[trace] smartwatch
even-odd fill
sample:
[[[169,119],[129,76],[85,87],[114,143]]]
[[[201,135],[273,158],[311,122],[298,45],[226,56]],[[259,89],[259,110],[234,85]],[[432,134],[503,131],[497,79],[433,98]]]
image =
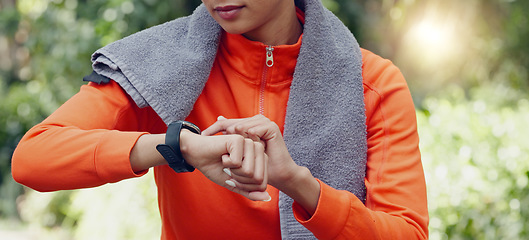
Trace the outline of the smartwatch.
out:
[[[185,121],[179,121],[175,121],[169,124],[166,134],[165,139],[165,144],[159,144],[155,147],[165,159],[173,170],[178,173],[185,172],[192,172],[196,169],[186,162],[182,155],[180,148],[180,133],[183,128],[187,129],[194,133],[199,134],[202,132],[197,126],[192,123]]]

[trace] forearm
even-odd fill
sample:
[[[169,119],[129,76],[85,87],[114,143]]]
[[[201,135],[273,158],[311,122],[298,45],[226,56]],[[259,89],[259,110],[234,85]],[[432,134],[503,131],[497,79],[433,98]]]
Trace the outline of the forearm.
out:
[[[384,212],[367,208],[355,195],[347,191],[334,189],[324,183],[321,183],[321,194],[316,212],[310,215],[301,208],[298,202],[294,203],[294,214],[297,220],[308,229],[315,234],[318,239],[426,239],[427,235],[425,231],[427,215],[423,215],[405,206],[391,205],[387,205],[388,209]]]
[[[167,164],[166,160],[162,156],[156,149],[156,145],[164,143],[165,139],[165,134],[145,134],[140,137],[132,149],[130,155],[130,161],[131,167],[134,172],[140,172],[159,165]]]
[[[82,87],[80,92],[70,99],[45,120],[28,131],[18,144],[12,159],[12,172],[14,179],[20,183],[40,191],[49,191],[92,187],[137,176],[131,168],[129,157],[131,150],[140,136],[154,125],[152,109],[140,109],[132,103],[116,82],[111,82],[103,85],[90,84]]]
[[[274,186],[290,197],[306,210],[310,215],[314,214],[318,205],[318,201],[320,194],[320,183],[314,178],[309,170],[305,167],[297,166],[297,170],[292,173],[291,177],[280,182],[280,185]]]
[[[136,172],[144,171],[152,167],[168,164],[164,158],[155,147],[159,144],[165,144],[165,134],[145,134],[140,137],[133,147],[130,154],[130,160],[131,168]],[[199,136],[186,129],[183,129],[180,133],[180,148],[182,155],[186,156],[193,155],[188,153],[189,149],[200,149],[200,141],[192,140],[190,139]],[[186,159],[186,162],[194,166],[198,165],[197,161],[190,161],[196,159],[190,158],[192,159]],[[196,146],[189,146],[194,145]]]
[[[20,183],[40,191],[51,191],[92,187],[137,176],[132,170],[128,161],[130,150],[142,132],[123,132],[108,130],[84,130],[74,127],[40,124],[30,130],[20,142],[13,155],[12,168],[13,178]]]

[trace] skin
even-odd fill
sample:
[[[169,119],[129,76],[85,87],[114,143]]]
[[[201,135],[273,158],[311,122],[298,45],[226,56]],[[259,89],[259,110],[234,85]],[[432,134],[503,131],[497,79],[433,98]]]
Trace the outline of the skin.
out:
[[[193,166],[200,171],[213,182],[230,190],[256,201],[266,201],[271,199],[266,190],[268,179],[266,172],[267,155],[264,152],[264,145],[260,142],[256,142],[250,139],[246,139],[240,135],[203,136],[195,134],[187,130],[182,130],[180,137],[180,143],[181,151],[186,162]],[[157,145],[165,142],[165,134],[147,134],[140,137],[131,151],[130,158],[132,169],[137,172],[156,166],[168,164],[165,160],[155,148]],[[228,180],[235,181],[237,187],[230,186],[226,181]],[[230,169],[232,174],[232,178],[224,171],[224,167]]]
[[[252,200],[263,201],[269,201],[270,197],[265,189],[268,183],[288,195],[306,209],[309,214],[313,214],[317,207],[320,190],[319,182],[315,179],[307,168],[297,165],[289,154],[278,126],[263,115],[258,115],[250,118],[238,119],[227,119],[219,116],[218,121],[198,135],[186,130],[182,131],[180,137],[180,145],[183,156],[189,164],[195,167],[215,183]],[[303,31],[296,15],[294,1],[290,0],[202,0],[209,12],[225,31],[234,34],[241,34],[250,40],[262,42],[267,45],[295,44]],[[130,158],[132,169],[137,172],[156,166],[168,164],[155,148],[157,144],[165,143],[165,134],[147,134],[140,137],[131,151]],[[220,131],[223,135],[214,135]]]
[[[297,165],[290,156],[280,130],[276,123],[261,115],[257,115],[251,118],[235,119],[227,119],[223,117],[219,117],[218,121],[202,132],[202,135],[210,136],[219,132],[227,134],[235,134],[243,136],[248,139],[252,139],[256,142],[263,142],[266,147],[265,152],[268,157],[268,166],[267,170],[268,178],[268,183],[291,197],[307,210],[311,215],[315,212],[319,198],[320,186],[317,180],[315,179],[307,168]]]
[[[302,32],[302,27],[297,18],[295,11],[294,0],[202,0],[202,1],[212,16],[221,26],[226,31],[233,34],[241,34],[250,40],[262,42],[267,45],[275,45],[292,44],[296,43]],[[218,11],[227,6],[238,7],[238,12],[234,18],[227,20],[221,17],[222,11]]]

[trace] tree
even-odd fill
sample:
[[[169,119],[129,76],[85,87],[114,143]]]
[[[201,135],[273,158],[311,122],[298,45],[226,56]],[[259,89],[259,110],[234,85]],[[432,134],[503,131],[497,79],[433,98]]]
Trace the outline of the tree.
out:
[[[527,96],[529,73],[529,1],[471,0],[464,1],[452,0],[407,1],[385,0],[321,0],[327,7],[338,15],[357,37],[361,46],[395,62],[407,78],[417,109],[424,167],[427,178],[431,220],[430,229],[432,239],[519,239],[528,237],[529,211],[526,207],[529,203],[529,148],[525,140],[529,111]],[[152,180],[126,181],[118,188],[112,185],[90,190],[57,192],[52,194],[39,194],[23,188],[12,180],[10,172],[10,159],[17,142],[30,127],[41,121],[75,93],[82,84],[81,78],[91,72],[90,54],[104,45],[140,30],[190,13],[202,1],[198,0],[173,0],[169,1],[149,0],[0,0],[0,103],[0,213],[0,217],[16,217],[20,213],[25,221],[32,221],[50,229],[57,225],[73,229],[72,236],[89,236],[85,230],[99,221],[92,219],[96,206],[82,201],[95,197],[111,206],[113,199],[108,191],[121,191],[120,195],[132,194],[139,189],[143,193],[134,204],[150,209],[151,213],[141,212],[146,219],[151,219],[158,213],[149,207],[154,206]],[[122,231],[104,233],[115,238],[133,238]]]

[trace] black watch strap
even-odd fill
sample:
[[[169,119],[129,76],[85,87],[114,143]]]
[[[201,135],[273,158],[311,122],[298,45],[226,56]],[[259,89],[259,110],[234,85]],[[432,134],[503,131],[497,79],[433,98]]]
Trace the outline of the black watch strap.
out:
[[[177,173],[184,172],[193,172],[195,168],[186,162],[182,155],[180,148],[180,133],[183,128],[187,129],[196,134],[200,134],[200,129],[195,125],[189,122],[185,121],[176,121],[169,124],[166,135],[165,140],[165,144],[160,144],[155,147],[166,160],[171,168]]]

